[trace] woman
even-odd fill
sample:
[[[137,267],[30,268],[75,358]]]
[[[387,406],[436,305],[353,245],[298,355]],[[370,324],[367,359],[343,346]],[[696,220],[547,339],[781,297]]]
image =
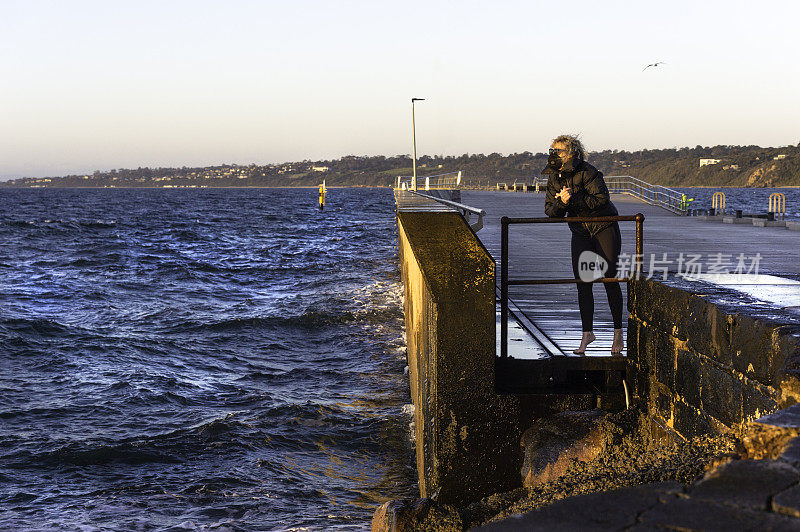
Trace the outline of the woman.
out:
[[[618,211],[610,200],[610,195],[601,172],[585,161],[585,151],[583,145],[575,136],[561,135],[552,142],[547,166],[542,173],[548,175],[545,213],[550,217],[593,217],[618,215]],[[570,222],[572,263],[575,279],[579,278],[579,256],[585,251],[593,251],[607,261],[608,267],[604,277],[615,277],[621,242],[618,222],[594,222],[580,223]],[[584,355],[587,345],[596,339],[593,333],[593,314],[594,310],[593,283],[577,283],[578,298],[583,334],[579,348],[572,352]],[[622,328],[622,313],[623,301],[621,289],[618,283],[603,283],[607,294],[614,325],[614,335],[611,351],[612,355],[620,354],[624,347]]]

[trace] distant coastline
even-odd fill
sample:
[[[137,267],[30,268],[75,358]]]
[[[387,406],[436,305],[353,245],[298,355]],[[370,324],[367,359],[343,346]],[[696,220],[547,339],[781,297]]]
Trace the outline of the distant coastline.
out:
[[[2,187],[0,184],[0,188],[12,190],[26,189],[77,190],[188,190],[251,189],[304,189],[317,191],[318,187],[314,185],[292,186],[219,186],[197,187],[168,187],[146,186],[117,186],[113,187],[93,186],[54,186],[40,187],[19,185]],[[765,188],[770,189],[777,188],[800,189],[800,185],[783,185],[771,187],[731,185],[710,186],[700,185],[681,185],[676,188],[701,189],[751,189],[756,190]],[[363,188],[367,189],[386,188],[392,188],[392,185],[325,185],[329,189],[344,189]],[[483,189],[492,192],[495,189]]]
[[[33,186],[18,185],[14,186],[0,186],[0,188],[15,189],[58,189],[111,190],[183,190],[236,189],[302,189],[317,190],[319,185],[285,186],[217,186],[195,187],[169,187],[147,186],[66,186],[61,185],[45,186]],[[326,185],[326,189],[377,188],[392,188],[391,185]]]
[[[324,179],[329,187],[390,187],[401,176],[410,176],[413,170],[411,158],[406,155],[390,156],[346,156],[335,160],[291,162],[276,164],[225,165],[205,167],[115,169],[83,175],[21,178],[0,182],[0,188],[293,188],[317,187]],[[751,188],[800,187],[800,145],[783,147],[725,146],[628,151],[609,150],[588,153],[587,160],[606,175],[630,175],[650,183],[673,187],[740,187]],[[527,152],[510,154],[466,154],[459,156],[420,156],[417,161],[417,176],[422,177],[458,171],[462,172],[462,183],[467,187],[493,188],[499,182],[532,182],[546,165],[547,154]]]

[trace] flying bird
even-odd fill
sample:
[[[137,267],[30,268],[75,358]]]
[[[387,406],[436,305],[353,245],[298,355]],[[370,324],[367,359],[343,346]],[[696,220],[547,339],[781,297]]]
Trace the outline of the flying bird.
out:
[[[660,61],[655,63],[649,64],[642,69],[643,73],[647,68],[652,67],[656,67],[660,65],[661,64],[665,64],[664,62],[660,62]]]

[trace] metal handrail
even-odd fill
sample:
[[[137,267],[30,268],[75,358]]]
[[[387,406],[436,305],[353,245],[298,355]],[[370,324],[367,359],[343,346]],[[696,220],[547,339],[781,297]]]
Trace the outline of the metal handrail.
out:
[[[441,203],[459,210],[462,215],[468,223],[470,214],[476,214],[478,217],[478,222],[469,225],[476,232],[483,227],[483,218],[486,214],[485,210],[469,206],[461,203],[414,191],[408,191],[412,194]]]
[[[634,177],[630,176],[606,176],[604,179],[610,192],[626,194],[636,197],[652,205],[660,207],[679,215],[686,215],[688,208],[688,202],[684,194],[673,189],[659,185],[654,185]]]
[[[413,176],[397,176],[396,188],[401,189],[408,190],[455,189],[459,188],[461,184],[462,171],[425,176],[418,176],[415,185]]]
[[[422,193],[414,191],[408,191],[412,194],[436,201],[443,204],[481,216],[485,216],[486,214],[485,210],[473,207],[457,202],[452,201]]]
[[[688,210],[689,200],[686,199],[685,194],[673,189],[660,185],[654,185],[632,176],[605,176],[604,179],[609,190],[612,193],[628,194],[644,201],[649,204],[663,208],[678,215],[686,215]],[[547,178],[542,178],[540,182],[547,183]]]
[[[599,282],[627,282],[630,278],[602,278],[591,281],[583,281],[579,279],[522,279],[508,280],[509,225],[515,224],[589,222],[601,222],[636,221],[636,247],[634,277],[639,278],[642,270],[643,254],[643,222],[645,218],[641,212],[635,215],[592,217],[567,217],[555,218],[547,217],[525,218],[511,218],[505,216],[501,218],[501,295],[500,299],[501,309],[501,357],[505,359],[508,355],[508,287],[516,285],[555,284],[569,284],[573,283],[588,284]]]

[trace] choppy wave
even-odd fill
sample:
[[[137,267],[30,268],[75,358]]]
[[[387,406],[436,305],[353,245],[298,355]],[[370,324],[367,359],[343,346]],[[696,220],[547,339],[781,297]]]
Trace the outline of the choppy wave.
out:
[[[240,529],[366,529],[374,506],[387,499],[414,493],[403,331],[392,198],[389,190],[337,190],[329,195],[330,210],[320,213],[312,190],[53,190],[0,191],[0,268],[0,365],[0,519],[7,528],[90,529],[181,529],[198,527]]]

